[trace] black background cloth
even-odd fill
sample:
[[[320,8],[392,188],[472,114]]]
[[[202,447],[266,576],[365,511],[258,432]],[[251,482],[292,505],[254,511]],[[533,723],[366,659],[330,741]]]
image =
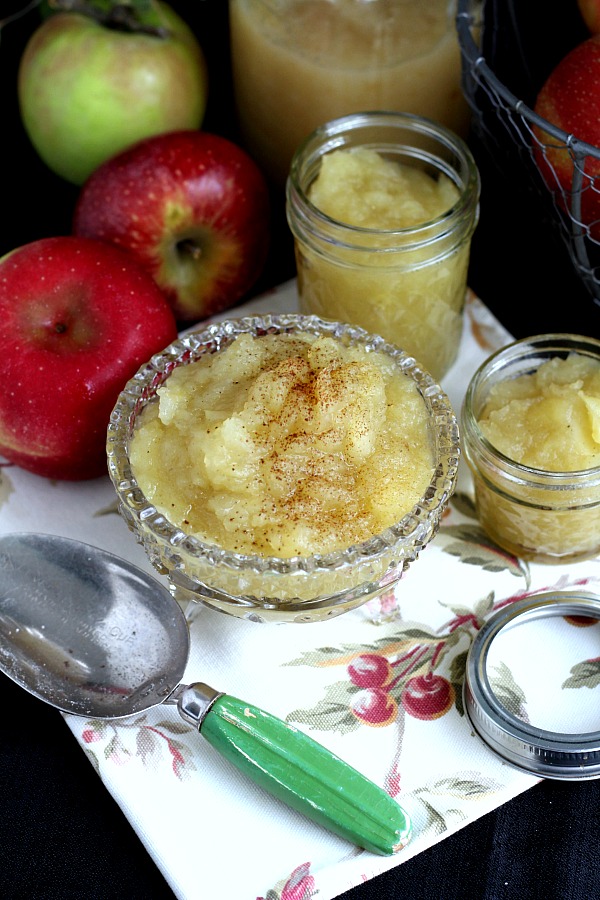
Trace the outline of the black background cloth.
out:
[[[60,714],[0,675],[0,899],[7,900],[166,900],[174,895],[131,826],[82,752]],[[571,783],[544,781],[409,861],[343,895],[343,900],[539,900],[593,900],[600,897],[600,865],[598,861],[600,786],[596,780]],[[527,225],[529,215],[536,221],[537,211],[518,206],[523,199],[511,193],[510,176],[501,178],[475,137],[472,144],[483,179],[481,219],[473,245],[470,284],[516,338],[555,329],[598,336],[598,308],[585,295],[563,254],[548,249],[553,241],[539,229]],[[77,190],[45,170],[22,131],[16,99],[16,72],[23,45],[39,21],[35,11],[6,26],[0,35],[0,74],[2,113],[2,163],[4,178],[0,223],[0,254],[39,237],[68,232]],[[204,128],[237,138],[232,118],[227,41],[227,6],[225,0],[204,0],[195,4],[172,3],[196,30],[205,50],[213,80]],[[273,246],[267,268],[255,292],[294,276],[290,238],[279,205],[280,223],[275,222]],[[547,50],[542,33],[562,28],[558,8],[534,2],[522,5],[536,25],[537,44]],[[236,835],[223,845],[223,865],[235,863],[235,840],[254,840],[258,851],[268,853],[254,835]],[[3,0],[0,11],[2,18],[26,5],[15,0]],[[198,851],[198,899],[209,900],[202,883],[202,851]],[[165,822],[165,828],[178,829],[178,822]]]

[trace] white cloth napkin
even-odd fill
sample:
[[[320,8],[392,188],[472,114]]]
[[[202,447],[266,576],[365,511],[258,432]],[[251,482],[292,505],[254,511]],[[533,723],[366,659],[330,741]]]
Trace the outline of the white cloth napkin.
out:
[[[414,831],[410,844],[394,858],[382,858],[352,846],[285,807],[240,775],[168,705],[114,723],[65,716],[75,737],[151,854],[178,898],[184,900],[217,897],[221,900],[307,900],[311,897],[328,900],[410,858],[535,784],[537,779],[502,762],[474,734],[462,711],[460,688],[465,655],[476,631],[472,616],[486,617],[497,605],[540,590],[576,587],[600,590],[600,559],[564,566],[533,566],[490,549],[474,516],[467,465],[462,461],[458,489],[440,531],[392,592],[352,612],[323,623],[302,625],[259,625],[196,606],[191,619],[191,653],[184,681],[200,680],[261,707],[304,730],[388,790],[411,815]],[[156,574],[118,514],[109,478],[71,484],[52,482],[7,465],[0,469],[0,532],[29,531],[56,533],[102,547]],[[481,302],[470,292],[459,359],[442,383],[458,414],[470,375],[490,352],[512,339]],[[235,314],[293,311],[298,307],[294,281],[236,310]],[[359,655],[386,668],[387,676],[361,687],[355,684]],[[428,708],[422,687],[436,687],[437,705]],[[571,662],[562,659],[558,690],[569,675]],[[431,671],[435,678],[413,682],[402,699],[401,686]],[[514,662],[522,667],[524,650]]]

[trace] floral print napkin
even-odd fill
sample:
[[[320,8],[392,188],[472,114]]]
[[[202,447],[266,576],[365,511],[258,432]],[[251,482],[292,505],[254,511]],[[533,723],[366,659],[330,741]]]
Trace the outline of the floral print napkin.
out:
[[[65,716],[72,733],[140,837],[179,899],[218,897],[223,900],[328,900],[410,858],[537,783],[537,779],[502,762],[472,731],[462,706],[462,682],[467,651],[482,622],[494,611],[525,596],[550,589],[600,590],[600,558],[566,566],[540,566],[511,557],[491,543],[479,526],[474,509],[469,475],[462,460],[458,486],[439,532],[393,590],[357,610],[326,622],[303,625],[255,624],[194,605],[188,612],[192,649],[184,681],[200,680],[266,709],[308,733],[386,789],[413,818],[413,836],[408,846],[393,858],[382,858],[354,847],[288,809],[239,774],[168,705],[112,722]],[[71,484],[44,480],[5,463],[0,469],[0,532],[43,531],[81,539],[129,559],[160,579],[116,511],[115,495],[108,478]],[[470,376],[488,354],[512,339],[479,300],[469,292],[460,356],[443,383],[458,414]],[[600,664],[591,648],[600,624],[584,630],[590,639],[569,658],[560,659],[562,642],[552,658],[559,693],[568,692],[567,710],[577,707],[572,701],[600,682]],[[523,669],[543,669],[544,659],[531,661],[526,650],[498,662],[498,674],[514,705],[526,718],[529,699]],[[293,311],[298,308],[295,281],[242,307],[236,314]],[[586,622],[574,621],[563,626],[574,631]]]

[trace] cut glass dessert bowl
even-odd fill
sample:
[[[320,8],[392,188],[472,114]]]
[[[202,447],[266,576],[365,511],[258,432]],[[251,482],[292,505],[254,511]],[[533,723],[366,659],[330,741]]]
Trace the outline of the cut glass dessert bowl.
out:
[[[167,576],[172,592],[185,607],[191,600],[242,618],[260,622],[313,622],[339,615],[392,588],[433,537],[455,486],[459,457],[458,421],[447,397],[428,372],[402,350],[361,329],[311,316],[284,314],[231,319],[192,330],[151,359],[126,385],[114,407],[107,435],[108,470],[119,500],[120,512],[158,572]],[[393,513],[397,488],[417,491],[407,508]],[[223,368],[223,353],[235,344],[233,361]],[[200,382],[189,388],[185,379],[200,373]]]

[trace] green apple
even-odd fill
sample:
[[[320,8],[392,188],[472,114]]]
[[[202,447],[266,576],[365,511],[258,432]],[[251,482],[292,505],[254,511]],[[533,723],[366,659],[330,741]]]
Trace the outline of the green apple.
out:
[[[60,12],[45,20],[33,33],[26,46],[19,65],[18,88],[20,111],[25,130],[37,152],[48,167],[67,181],[80,186],[101,163],[142,138],[174,130],[200,128],[206,109],[208,80],[205,56],[193,32],[171,7],[159,0],[146,1],[139,12],[138,5],[110,4],[106,14]],[[128,15],[115,19],[125,9]]]

